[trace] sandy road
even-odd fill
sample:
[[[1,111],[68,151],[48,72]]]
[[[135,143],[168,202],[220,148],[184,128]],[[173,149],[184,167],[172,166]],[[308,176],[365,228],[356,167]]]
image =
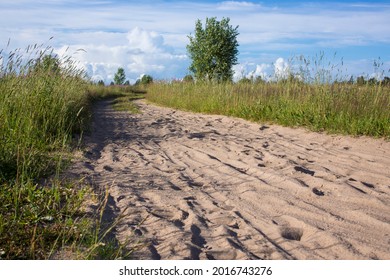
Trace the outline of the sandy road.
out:
[[[142,101],[137,101],[142,113],[134,115],[113,111],[109,101],[102,101],[96,107],[92,134],[86,138],[86,148],[85,157],[74,165],[69,172],[78,177],[85,176],[98,187],[110,186],[111,210],[115,214],[128,207],[126,216],[116,231],[117,239],[137,238],[148,243],[143,249],[137,252],[135,257],[145,259],[390,259],[390,143],[380,139],[340,137],[271,125],[257,124],[234,118],[189,113],[150,105]]]

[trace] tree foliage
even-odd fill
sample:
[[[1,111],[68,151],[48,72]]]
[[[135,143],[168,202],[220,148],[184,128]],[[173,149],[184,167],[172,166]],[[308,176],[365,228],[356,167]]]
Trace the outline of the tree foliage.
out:
[[[126,79],[126,77],[124,69],[120,67],[121,68],[118,68],[117,72],[114,77],[114,81],[116,85],[123,85]]]
[[[189,70],[194,74],[195,78],[199,80],[216,81],[220,82],[225,81],[231,81],[233,76],[232,66],[237,64],[238,46],[237,35],[238,37],[238,26],[233,27],[229,24],[230,20],[229,18],[223,18],[220,22],[215,17],[211,18],[206,18],[206,22],[204,28],[200,20],[197,20],[195,28],[195,32],[194,36],[188,36],[190,42],[187,46],[187,49],[189,56],[192,60]]]
[[[140,78],[142,79],[138,79],[135,84],[136,86],[139,85],[147,85],[153,82],[153,77],[149,75],[144,75]]]

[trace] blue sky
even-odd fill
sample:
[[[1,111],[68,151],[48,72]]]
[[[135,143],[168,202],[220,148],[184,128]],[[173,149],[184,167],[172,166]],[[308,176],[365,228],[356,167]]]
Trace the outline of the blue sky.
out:
[[[132,83],[143,74],[149,74],[158,79],[180,78],[188,73],[189,60],[186,53],[187,37],[194,29],[195,21],[199,19],[203,20],[207,17],[229,17],[233,26],[239,25],[239,64],[235,66],[236,78],[244,76],[259,76],[268,77],[286,70],[294,63],[294,57],[303,55],[309,59],[323,52],[328,63],[339,64],[338,69],[342,76],[355,75],[379,75],[375,72],[385,71],[385,75],[390,76],[390,1],[203,1],[184,1],[170,0],[148,1],[102,0],[54,0],[50,1],[2,0],[0,4],[0,49],[5,49],[9,38],[12,42],[8,49],[24,47],[30,44],[41,43],[50,44],[58,54],[72,55],[94,80],[103,79],[107,82],[111,81],[118,67],[124,67],[128,78]],[[377,71],[373,66],[374,61],[379,59],[383,66]],[[82,48],[85,52],[75,51]]]

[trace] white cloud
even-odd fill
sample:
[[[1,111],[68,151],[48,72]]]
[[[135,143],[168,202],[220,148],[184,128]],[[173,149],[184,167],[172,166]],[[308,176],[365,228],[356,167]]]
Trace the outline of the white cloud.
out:
[[[274,78],[278,79],[276,80],[287,78],[290,73],[290,70],[289,65],[283,58],[279,58],[275,61],[274,66]]]
[[[136,26],[126,34],[121,35],[127,39],[125,44],[112,46],[104,45],[74,45],[67,47],[63,47],[56,50],[59,55],[71,55],[74,59],[78,60],[80,65],[85,69],[92,80],[103,80],[107,83],[113,79],[114,75],[119,67],[123,67],[129,80],[133,82],[142,74],[150,74],[155,78],[174,77],[179,73],[185,73],[188,66],[187,56],[185,54],[175,53],[174,49],[164,43],[164,37],[156,32],[145,30]],[[75,51],[81,49],[85,51]]]
[[[238,64],[233,66],[233,81],[237,82],[246,76],[247,69],[247,65],[243,64]]]
[[[235,11],[250,10],[254,10],[252,9],[261,7],[260,5],[255,3],[243,1],[225,1],[221,3],[217,6],[218,11],[219,10],[228,11]]]
[[[279,57],[272,63],[263,63],[259,64],[249,63],[244,63],[233,66],[234,73],[233,80],[237,81],[245,77],[250,79],[260,77],[264,80],[269,81],[282,79],[287,78],[290,72],[290,66],[288,62],[283,58]]]
[[[148,53],[152,53],[161,52],[164,47],[164,38],[156,32],[150,32],[142,29],[138,27],[136,27],[127,34],[127,38],[129,43],[129,47],[136,53],[141,52]]]
[[[263,63],[259,65],[256,65],[256,69],[252,71],[249,72],[247,76],[250,77],[257,78],[255,77],[260,77],[264,80],[265,80],[269,79],[270,75],[269,70],[271,67],[271,66],[272,65]]]

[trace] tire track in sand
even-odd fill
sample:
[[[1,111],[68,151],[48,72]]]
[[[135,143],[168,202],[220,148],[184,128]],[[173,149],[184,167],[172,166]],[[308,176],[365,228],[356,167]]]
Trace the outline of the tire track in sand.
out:
[[[147,246],[135,253],[135,257],[145,259],[390,259],[390,144],[384,140],[333,136],[277,126],[264,126],[238,119],[189,113],[147,104],[142,101],[136,102],[143,113],[135,115],[113,111],[109,101],[102,101],[96,105],[92,134],[86,138],[86,149],[84,161],[77,162],[68,172],[74,176],[86,176],[96,187],[110,186],[109,192],[114,202],[112,212],[117,214],[128,206],[125,219],[115,230],[118,240],[137,239],[146,242]]]

